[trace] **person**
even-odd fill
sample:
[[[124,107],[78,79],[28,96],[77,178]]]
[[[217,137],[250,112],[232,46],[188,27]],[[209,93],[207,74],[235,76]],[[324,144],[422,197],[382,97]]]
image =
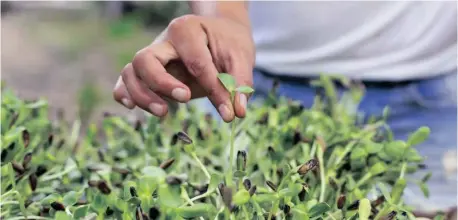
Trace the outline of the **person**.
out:
[[[166,29],[149,45],[139,51],[122,71],[113,91],[115,100],[130,109],[137,106],[160,118],[168,113],[167,100],[182,103],[186,103],[197,98],[206,97],[225,122],[230,122],[236,117],[245,118],[248,97],[243,94],[237,94],[233,105],[228,94],[217,78],[217,73],[226,72],[233,75],[239,85],[253,86],[256,94],[261,96],[269,91],[274,80],[280,81],[277,94],[301,101],[306,107],[312,104],[315,91],[309,84],[310,80],[322,73],[337,73],[364,83],[367,90],[358,110],[370,115],[380,115],[384,106],[391,107],[391,116],[388,122],[396,137],[405,140],[411,132],[424,125],[431,129],[431,136],[417,149],[427,157],[426,168],[434,173],[429,182],[430,194],[429,199],[423,196],[418,186],[410,182],[405,194],[407,202],[421,210],[443,210],[456,205],[457,187],[456,170],[443,168],[442,161],[443,155],[457,148],[456,68],[457,64],[457,11],[456,2],[448,1],[421,2],[403,1],[358,2],[354,1],[293,1],[289,2],[277,1],[190,1],[191,14],[179,17],[171,21]]]

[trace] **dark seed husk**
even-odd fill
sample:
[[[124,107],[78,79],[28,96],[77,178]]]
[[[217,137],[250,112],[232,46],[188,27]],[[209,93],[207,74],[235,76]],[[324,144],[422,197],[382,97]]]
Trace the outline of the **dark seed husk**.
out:
[[[171,166],[174,162],[176,160],[173,158],[171,158],[161,163],[159,167],[165,170]]]
[[[57,211],[64,211],[65,209],[64,205],[62,203],[56,202],[52,202],[51,205],[52,208]]]
[[[183,182],[180,178],[173,176],[168,176],[166,179],[166,183],[170,185],[179,185]]]
[[[228,187],[226,187],[224,186],[222,190],[222,195],[223,203],[227,206],[225,207],[232,208],[232,189]]]
[[[153,207],[149,209],[149,217],[154,220],[154,219],[158,219],[160,215],[160,213],[158,209],[154,207]]]
[[[142,216],[143,220],[149,220],[150,219],[146,213],[144,212],[142,212]]]
[[[130,189],[130,193],[132,197],[138,197],[137,191],[136,191],[135,187],[131,186]]]
[[[54,137],[53,139],[53,134],[49,134],[48,139],[47,145],[48,143],[47,147],[50,147],[52,145],[53,141]]]
[[[142,211],[140,206],[137,206],[136,211],[136,220],[143,220],[143,218]]]
[[[274,191],[277,191],[277,186],[272,182],[268,180],[267,179],[266,183],[269,187],[270,188]]]
[[[123,168],[114,167],[111,169],[115,172],[122,174],[129,174],[130,172],[130,170]]]
[[[250,188],[249,192],[250,196],[252,196],[256,193],[257,187],[258,186],[254,185]]]
[[[114,212],[114,210],[109,207],[108,206],[105,212],[106,217],[107,216],[111,216]]]
[[[19,174],[23,174],[25,170],[24,169],[22,165],[15,162],[12,162],[13,169]]]
[[[354,210],[358,209],[359,205],[359,200],[357,200],[351,204],[347,207],[347,210]]]
[[[97,152],[98,156],[100,161],[103,162],[105,161],[104,154],[100,148]]]
[[[135,127],[134,125],[136,131],[140,131],[142,127],[142,125],[141,121],[137,119],[135,123]]]
[[[25,170],[32,159],[32,154],[33,153],[29,152],[27,153],[26,153],[23,159],[22,165],[24,169],[25,167]]]
[[[61,140],[60,140],[56,147],[58,149],[63,148],[61,147],[65,144],[65,140],[63,139]]]
[[[395,218],[397,214],[397,212],[395,211],[391,211],[393,212],[390,212],[386,218],[387,220],[391,220],[395,219]]]
[[[224,183],[219,183],[218,185],[218,189],[221,196],[223,194],[223,190],[225,186]]]
[[[176,134],[174,134],[171,139],[171,141],[170,145],[172,146],[177,144],[178,140],[178,135]]]
[[[383,196],[379,196],[376,200],[372,201],[371,204],[372,207],[376,207],[383,203],[385,201],[385,197]]]
[[[182,131],[181,131],[177,133],[177,138],[186,144],[191,144],[193,143],[191,138],[186,133]]]
[[[342,209],[344,207],[346,199],[346,196],[344,195],[340,195],[337,201],[337,207],[338,209]]]
[[[24,148],[27,148],[30,142],[30,135],[28,131],[29,130],[24,130],[22,133],[22,137],[24,145]]]
[[[32,204],[33,201],[31,199],[27,199],[24,204],[24,205],[27,209],[31,203]]]
[[[290,206],[288,205],[284,205],[282,209],[285,214],[288,214],[290,211]]]
[[[8,153],[7,149],[3,149],[1,152],[1,162],[4,162],[8,154]]]
[[[251,181],[249,179],[245,179],[243,182],[243,184],[246,190],[249,190],[251,187]]]
[[[35,190],[37,186],[37,177],[35,173],[32,173],[29,177],[29,183],[32,190],[32,191],[36,191]]]
[[[318,160],[314,159],[312,159],[308,161],[307,162],[300,166],[297,172],[299,173],[297,174],[304,175],[308,173],[308,171],[312,170],[316,168],[318,164]]]
[[[237,163],[237,170],[244,171],[245,171],[246,167],[246,152],[244,151],[239,151],[238,150],[236,159]]]
[[[39,177],[45,173],[47,172],[47,168],[43,165],[39,165],[37,168],[36,172],[35,172],[38,177]]]
[[[104,194],[110,194],[111,192],[111,190],[105,181],[99,181],[97,186],[100,191]]]
[[[307,193],[308,185],[305,183],[302,184],[302,189],[298,195],[299,199],[301,202],[305,200],[305,197]]]

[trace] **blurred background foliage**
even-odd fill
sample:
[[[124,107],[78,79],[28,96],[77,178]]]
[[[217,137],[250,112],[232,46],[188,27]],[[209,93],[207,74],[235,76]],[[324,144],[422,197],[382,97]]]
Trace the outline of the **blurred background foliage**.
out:
[[[128,114],[127,110],[113,101],[111,91],[122,68],[129,62],[137,51],[150,43],[166,26],[174,18],[189,12],[188,4],[183,1],[44,1],[2,1],[2,80],[23,98],[32,99],[43,97],[49,100],[52,114],[60,109],[64,110],[69,120],[79,117],[84,120],[90,120],[102,115],[106,111],[117,114]],[[142,115],[139,110],[130,113],[137,115]]]

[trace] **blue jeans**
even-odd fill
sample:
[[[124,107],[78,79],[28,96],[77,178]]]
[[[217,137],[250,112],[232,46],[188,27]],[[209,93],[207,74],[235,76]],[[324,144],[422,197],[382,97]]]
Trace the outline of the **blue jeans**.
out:
[[[428,169],[419,172],[411,177],[420,179],[428,171],[432,171],[432,176],[429,181],[430,198],[425,198],[419,187],[414,183],[409,183],[404,196],[406,203],[424,211],[433,210],[443,210],[457,205],[457,186],[456,163],[457,133],[457,76],[456,70],[442,76],[392,88],[384,87],[368,87],[360,105],[357,110],[367,115],[381,116],[384,106],[390,106],[390,115],[388,123],[394,134],[396,139],[407,140],[409,133],[422,126],[428,126],[431,130],[430,137],[423,143],[416,147],[420,154],[427,157],[425,163]],[[277,91],[279,96],[285,96],[295,100],[301,101],[304,107],[309,107],[313,104],[315,89],[299,83],[289,81],[285,82],[280,81]],[[271,88],[273,79],[255,70],[254,75],[255,98],[263,98]],[[447,172],[444,168],[443,161],[446,153],[451,157],[455,170]],[[205,98],[205,101],[213,113],[218,114]]]

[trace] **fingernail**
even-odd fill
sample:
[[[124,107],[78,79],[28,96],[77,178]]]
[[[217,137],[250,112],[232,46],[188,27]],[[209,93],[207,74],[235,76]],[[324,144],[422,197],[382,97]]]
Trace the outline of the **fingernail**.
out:
[[[247,98],[245,94],[239,94],[239,103],[244,110],[246,109],[247,103]]]
[[[158,116],[162,116],[162,115],[164,111],[164,106],[161,105],[157,103],[151,103],[149,106],[150,111],[155,115]]]
[[[121,101],[124,106],[130,109],[130,107],[131,109],[133,105],[132,101],[128,100],[130,99],[125,98],[124,97]]]
[[[173,98],[177,100],[178,101],[179,101],[183,102],[187,100],[187,91],[185,89],[181,88],[177,88],[173,89],[171,94]]]
[[[228,107],[226,106],[228,105],[222,104],[218,107],[218,109],[221,115],[224,119],[229,119],[231,117],[231,113]]]

